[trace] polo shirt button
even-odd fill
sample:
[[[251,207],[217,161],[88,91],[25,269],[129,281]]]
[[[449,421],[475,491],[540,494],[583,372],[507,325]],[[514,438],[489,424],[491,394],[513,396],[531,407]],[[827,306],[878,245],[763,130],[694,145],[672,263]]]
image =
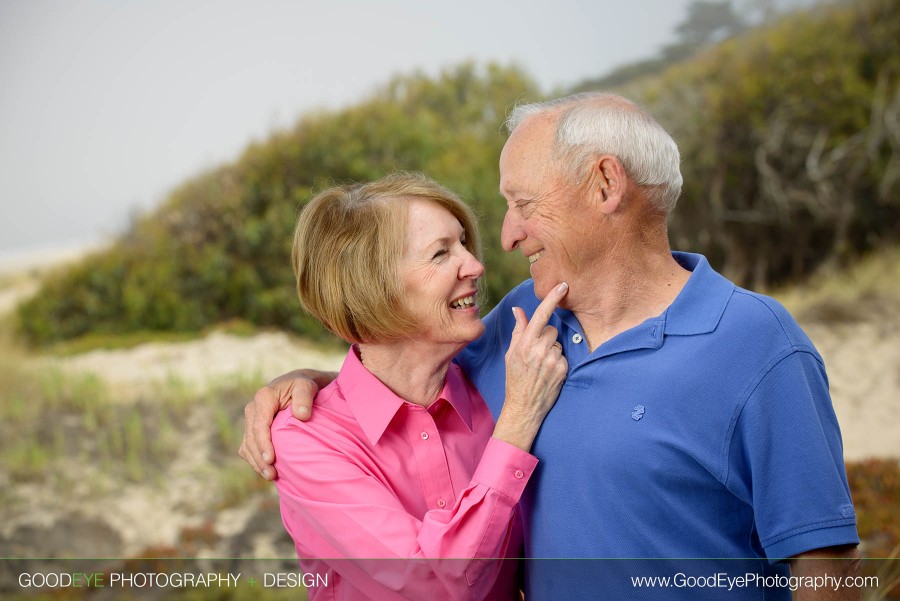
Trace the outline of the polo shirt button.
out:
[[[446,502],[444,498],[439,498],[437,502],[438,507],[443,508],[446,506]]]
[[[515,469],[514,474],[515,478],[519,479],[523,478],[525,474],[524,473],[521,469]]]
[[[420,433],[420,435],[423,440],[427,440],[429,437],[428,433],[424,431]]]
[[[579,344],[581,341],[582,343],[583,337],[579,334],[577,333],[572,336],[572,340],[575,344]]]

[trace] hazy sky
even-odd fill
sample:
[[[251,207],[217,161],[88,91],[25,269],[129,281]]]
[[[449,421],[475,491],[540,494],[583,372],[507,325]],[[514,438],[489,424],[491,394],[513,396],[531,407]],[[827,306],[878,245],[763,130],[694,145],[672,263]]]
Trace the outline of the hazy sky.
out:
[[[674,40],[673,32],[690,0],[553,0],[491,0],[440,2],[421,0],[241,0],[0,0],[0,252],[86,242],[121,230],[132,207],[153,207],[172,187],[203,168],[235,159],[250,140],[264,138],[275,128],[288,125],[309,108],[346,106],[360,99],[392,75],[420,68],[431,74],[464,60],[514,62],[526,69],[547,90],[606,73],[614,66],[653,55],[661,46]]]

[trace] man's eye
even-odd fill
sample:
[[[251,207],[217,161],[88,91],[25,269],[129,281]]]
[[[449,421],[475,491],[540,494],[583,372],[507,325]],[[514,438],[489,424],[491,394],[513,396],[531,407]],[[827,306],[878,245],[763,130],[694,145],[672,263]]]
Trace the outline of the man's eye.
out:
[[[538,204],[532,199],[526,199],[524,200],[520,200],[515,203],[515,206],[524,217],[528,217],[533,214]]]

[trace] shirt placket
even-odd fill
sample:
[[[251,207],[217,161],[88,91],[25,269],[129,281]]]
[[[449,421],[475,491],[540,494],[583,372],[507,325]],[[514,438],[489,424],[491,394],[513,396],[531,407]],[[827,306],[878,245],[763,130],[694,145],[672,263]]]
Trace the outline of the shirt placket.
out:
[[[452,486],[448,462],[439,431],[431,414],[423,407],[415,406],[410,408],[409,418],[406,422],[409,439],[417,464],[424,496],[428,509],[443,509],[452,506],[455,501],[455,496]]]

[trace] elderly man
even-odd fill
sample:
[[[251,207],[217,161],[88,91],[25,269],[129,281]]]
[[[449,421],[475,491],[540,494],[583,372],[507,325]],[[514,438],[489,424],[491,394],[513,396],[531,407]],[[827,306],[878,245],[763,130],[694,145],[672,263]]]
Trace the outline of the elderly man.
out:
[[[500,157],[500,191],[509,203],[501,235],[505,251],[519,250],[529,261],[532,278],[512,290],[485,319],[487,331],[457,358],[497,416],[504,396],[504,358],[515,322],[511,307],[521,306],[530,314],[558,281],[569,282],[569,292],[552,319],[570,368],[560,399],[545,421],[532,449],[541,462],[521,502],[526,521],[526,599],[738,598],[743,599],[789,599],[792,587],[810,598],[856,599],[860,591],[830,584],[858,569],[856,524],[842,457],[842,446],[821,357],[791,316],[773,299],[738,288],[713,270],[703,256],[670,251],[666,219],[676,202],[682,185],[677,145],[659,124],[631,101],[609,94],[583,94],[516,108],[508,120],[510,135]],[[309,391],[328,380],[328,374],[294,372],[261,390],[245,412],[248,422],[241,453],[261,474],[274,478],[268,428],[274,412],[294,399],[294,414],[308,415]],[[831,576],[834,580],[802,580],[806,575]]]

